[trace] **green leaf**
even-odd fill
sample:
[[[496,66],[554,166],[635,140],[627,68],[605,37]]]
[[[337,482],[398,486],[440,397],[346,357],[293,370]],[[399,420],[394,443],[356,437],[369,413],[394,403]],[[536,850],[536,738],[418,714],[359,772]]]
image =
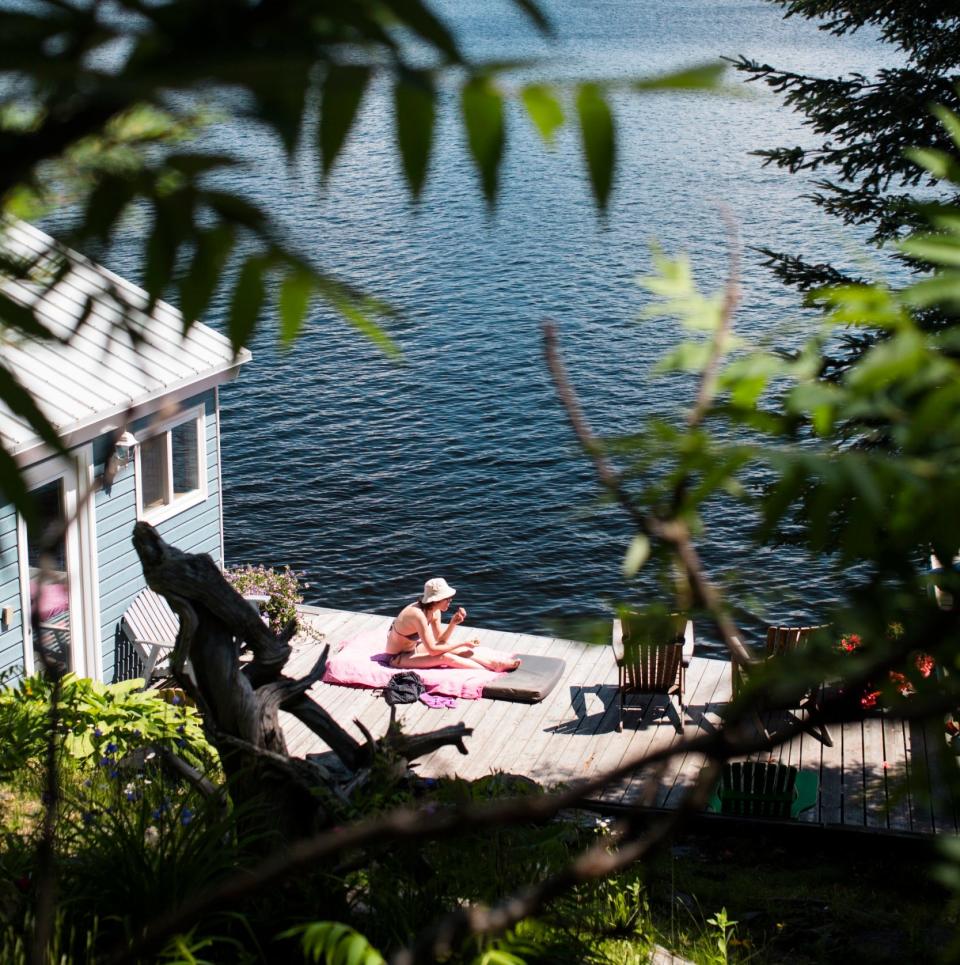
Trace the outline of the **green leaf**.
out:
[[[576,101],[584,152],[592,188],[596,200],[601,209],[605,209],[612,184],[616,150],[614,121],[612,112],[600,87],[592,82],[579,85]]]
[[[899,249],[913,258],[929,262],[933,264],[955,267],[960,266],[960,238],[944,235],[916,235],[898,242]]]
[[[723,62],[712,61],[681,70],[634,82],[632,86],[637,91],[691,90],[709,91],[717,89],[726,70],[726,66]]]
[[[179,238],[176,221],[167,205],[161,205],[158,200],[156,204],[153,228],[146,241],[143,286],[151,297],[151,304],[162,296],[172,277],[178,248]]]
[[[234,157],[223,154],[185,153],[169,154],[165,159],[165,165],[191,178],[216,170],[236,166],[238,162]]]
[[[398,360],[402,355],[397,345],[377,323],[374,319],[374,315],[391,315],[393,310],[387,305],[372,298],[362,296],[331,278],[322,276],[313,276],[317,292],[354,328],[381,348],[387,356]]]
[[[552,146],[554,139],[554,133],[564,124],[564,115],[560,104],[550,88],[542,84],[533,84],[525,87],[522,91],[521,97],[528,115],[533,122],[545,143]]]
[[[492,203],[497,192],[498,170],[502,155],[505,139],[503,99],[501,94],[486,76],[476,76],[467,82],[462,89],[461,102],[470,151],[481,177],[484,193],[488,203]]]
[[[36,522],[36,507],[32,496],[29,491],[16,461],[7,451],[5,447],[0,446],[0,492],[6,501],[12,504],[15,508],[27,521],[31,525]],[[0,388],[0,398],[2,398],[2,388]]]
[[[324,79],[321,94],[321,114],[319,130],[320,149],[323,178],[327,177],[339,153],[352,126],[370,78],[370,67],[363,65],[347,65],[331,64]]]
[[[0,316],[6,329],[17,332],[43,340],[58,341],[57,337],[34,314],[31,309],[10,298],[6,293],[0,291]]]
[[[957,148],[960,149],[960,118],[952,111],[944,106],[939,104],[932,105],[931,111],[940,121],[950,136]]]
[[[554,30],[552,25],[535,0],[513,0],[514,4],[520,8],[541,31],[548,35],[552,35]]]
[[[257,115],[279,134],[288,155],[292,155],[297,145],[302,127],[306,95],[309,88],[312,65],[308,60],[290,54],[281,61],[271,63],[268,70],[257,73],[252,71],[247,75],[249,84],[257,102]]]
[[[247,259],[241,270],[234,290],[227,322],[228,333],[235,352],[239,353],[246,345],[255,328],[265,296],[264,275],[268,262],[261,256],[254,256]]]
[[[904,151],[905,156],[919,165],[936,178],[950,181],[954,183],[960,183],[960,163],[952,155],[940,150],[928,148],[909,148]]]
[[[649,558],[650,552],[650,539],[645,535],[639,532],[633,538],[625,556],[622,567],[624,577],[628,579],[634,576]]]
[[[396,136],[408,187],[415,198],[419,198],[426,177],[431,153],[436,112],[435,101],[436,94],[432,77],[427,71],[405,71],[398,79],[394,89]]]
[[[279,307],[281,318],[280,334],[283,343],[289,345],[296,339],[303,325],[311,295],[316,291],[313,276],[300,271],[294,271],[287,275],[282,284],[279,297]]]
[[[179,280],[180,308],[183,318],[185,332],[189,330],[195,320],[199,319],[207,308],[220,280],[224,268],[236,241],[235,233],[230,226],[222,224],[214,228],[199,232],[196,237],[194,254],[188,272]]]
[[[83,234],[94,236],[105,242],[110,238],[114,225],[134,196],[136,188],[134,182],[128,178],[106,176],[98,183],[90,194],[87,202],[83,228]]]
[[[60,436],[39,407],[33,396],[19,381],[13,371],[4,364],[0,364],[0,398],[13,414],[25,420],[39,437],[58,454],[66,455],[67,451]]]
[[[384,6],[391,10],[396,16],[432,45],[447,55],[448,59],[454,63],[462,63],[463,59],[458,49],[453,36],[447,28],[421,0],[383,0]]]
[[[903,301],[910,306],[917,308],[927,308],[935,305],[960,307],[960,271],[943,270],[932,277],[917,282],[902,292]]]
[[[304,956],[314,962],[324,961],[328,965],[381,965],[384,961],[382,956],[361,933],[342,923],[331,921],[316,921],[288,929],[281,933],[277,938],[295,938],[299,936]]]

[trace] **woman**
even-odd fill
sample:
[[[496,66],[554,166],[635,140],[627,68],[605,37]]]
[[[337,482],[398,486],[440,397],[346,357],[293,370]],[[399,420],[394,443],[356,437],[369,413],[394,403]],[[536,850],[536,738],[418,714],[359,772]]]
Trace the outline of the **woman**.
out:
[[[450,642],[452,631],[466,619],[467,613],[461,606],[452,614],[446,628],[442,623],[441,614],[448,610],[456,590],[442,578],[434,578],[426,581],[422,597],[405,607],[395,619],[388,632],[387,653],[391,654],[390,667],[406,669],[453,668],[477,670],[511,670],[519,666],[519,660],[489,651],[481,652],[476,649],[479,643],[476,639],[454,643]]]

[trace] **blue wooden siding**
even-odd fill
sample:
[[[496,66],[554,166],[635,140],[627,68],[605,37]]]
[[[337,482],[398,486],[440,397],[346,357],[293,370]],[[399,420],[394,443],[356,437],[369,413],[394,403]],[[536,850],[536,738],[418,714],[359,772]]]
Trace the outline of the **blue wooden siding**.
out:
[[[17,517],[12,504],[0,506],[0,607],[12,607],[14,617],[6,628],[0,628],[0,672],[15,667],[23,668],[24,657],[20,577],[17,547]]]
[[[136,503],[134,469],[132,463],[119,472],[109,493],[101,491],[96,496],[96,517],[103,670],[104,680],[112,680],[115,672],[116,633],[123,613],[134,597],[145,585],[140,563],[131,543],[132,530],[136,520]],[[158,532],[168,542],[186,552],[209,554],[220,564],[220,480],[218,474],[218,445],[215,394],[212,390],[182,403],[184,410],[204,404],[208,495],[206,500],[164,521],[157,526]],[[102,470],[109,440],[105,438],[95,443],[94,458],[98,472]],[[142,420],[131,427],[134,434],[148,430],[149,420]]]
[[[135,470],[132,463],[118,473],[109,491],[100,490],[95,497],[95,506],[100,615],[100,640],[104,680],[113,680],[115,671],[116,636],[122,614],[133,598],[145,585],[139,560],[130,541],[136,518]],[[160,523],[157,528],[164,539],[186,552],[209,553],[217,563],[221,563],[220,504],[221,497],[215,392],[211,390],[184,402],[183,409],[204,405],[208,499]],[[0,505],[0,608],[10,606],[14,614],[9,626],[0,630],[0,671],[13,667],[22,667],[24,659],[16,512],[10,504]],[[101,473],[109,450],[111,436],[107,435],[93,441],[95,473]],[[147,430],[151,420],[145,419],[131,426],[134,433]]]

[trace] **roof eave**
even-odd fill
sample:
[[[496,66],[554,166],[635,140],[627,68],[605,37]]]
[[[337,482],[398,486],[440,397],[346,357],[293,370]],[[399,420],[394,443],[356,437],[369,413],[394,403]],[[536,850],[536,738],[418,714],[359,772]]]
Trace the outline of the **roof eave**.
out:
[[[120,429],[126,424],[148,416],[168,404],[181,402],[186,399],[202,393],[215,386],[234,380],[239,373],[240,367],[253,359],[248,349],[242,349],[234,359],[224,365],[208,371],[201,376],[187,379],[159,390],[155,390],[145,397],[132,401],[128,407],[119,407],[99,413],[84,421],[62,429],[60,434],[67,449],[77,448],[108,432]],[[36,436],[9,451],[21,468],[35,464],[55,454],[49,446]]]

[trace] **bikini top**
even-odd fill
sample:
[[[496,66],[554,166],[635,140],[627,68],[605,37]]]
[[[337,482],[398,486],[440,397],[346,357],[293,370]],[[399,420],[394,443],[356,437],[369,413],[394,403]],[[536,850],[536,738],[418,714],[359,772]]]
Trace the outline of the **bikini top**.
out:
[[[411,634],[405,634],[401,633],[395,628],[395,620],[390,627],[391,631],[404,638],[416,642],[420,642],[420,636],[418,632]]]

